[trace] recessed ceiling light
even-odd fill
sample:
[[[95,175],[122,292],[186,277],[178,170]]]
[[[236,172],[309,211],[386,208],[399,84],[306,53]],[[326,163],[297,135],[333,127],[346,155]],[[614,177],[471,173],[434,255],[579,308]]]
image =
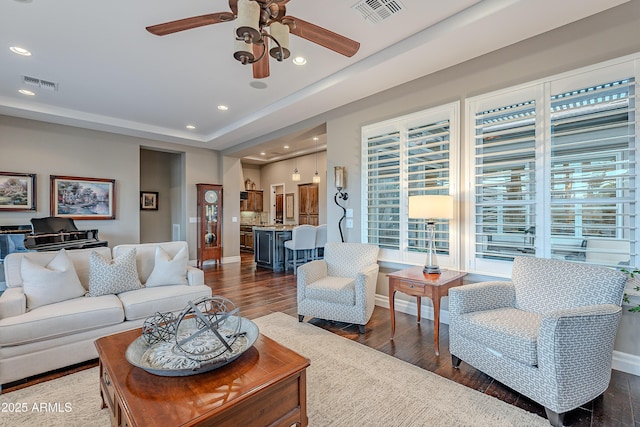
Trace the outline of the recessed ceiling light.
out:
[[[31,52],[26,49],[16,46],[13,46],[9,47],[10,51],[19,55],[26,56],[30,56],[32,55]]]
[[[296,65],[302,65],[306,64],[307,61],[306,58],[299,56],[297,57],[295,57],[292,62]]]
[[[36,94],[32,91],[24,89],[20,89],[19,92],[20,93],[24,95],[30,96],[34,96]]]
[[[224,105],[219,105],[217,106],[218,110],[222,111],[226,111],[230,108],[228,106]]]
[[[267,154],[265,152],[261,152],[260,155],[264,156]]]
[[[190,130],[192,130],[196,129],[196,126],[192,125],[186,125],[185,127]]]
[[[282,148],[287,149],[291,148],[288,146],[290,145],[286,145]]]
[[[320,139],[317,137],[313,137],[313,141],[317,141]]]

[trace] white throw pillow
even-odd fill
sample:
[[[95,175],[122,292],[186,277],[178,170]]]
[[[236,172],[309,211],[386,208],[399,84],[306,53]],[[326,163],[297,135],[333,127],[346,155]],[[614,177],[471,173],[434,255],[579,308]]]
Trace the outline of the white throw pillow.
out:
[[[156,249],[154,268],[146,282],[145,286],[149,287],[169,285],[188,285],[186,274],[188,259],[187,247],[184,247],[171,259],[170,255],[159,245]]]
[[[72,262],[63,248],[56,255],[45,267],[31,260],[28,255],[23,256],[21,263],[21,274],[23,282],[23,290],[27,299],[27,309],[31,310],[38,307],[84,296],[86,292],[79,279]]]
[[[111,294],[118,294],[123,292],[143,288],[138,276],[136,264],[136,252],[134,247],[132,249],[111,260],[94,251],[89,255],[89,296],[93,297]]]

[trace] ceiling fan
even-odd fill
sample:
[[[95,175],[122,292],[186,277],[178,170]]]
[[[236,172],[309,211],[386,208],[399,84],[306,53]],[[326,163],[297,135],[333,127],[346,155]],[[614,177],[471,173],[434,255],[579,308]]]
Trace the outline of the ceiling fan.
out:
[[[351,58],[358,51],[360,43],[311,23],[295,17],[286,15],[286,4],[290,0],[229,0],[230,12],[220,12],[182,19],[146,27],[147,31],[155,35],[162,36],[203,26],[237,20],[235,48],[234,57],[243,64],[252,64],[254,79],[269,77],[269,62],[267,52],[279,62],[290,57],[289,44],[289,37],[290,33]],[[269,38],[276,46],[269,49]]]

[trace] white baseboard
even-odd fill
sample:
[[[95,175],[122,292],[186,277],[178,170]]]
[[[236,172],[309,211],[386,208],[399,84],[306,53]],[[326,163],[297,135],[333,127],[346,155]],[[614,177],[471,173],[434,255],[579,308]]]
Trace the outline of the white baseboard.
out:
[[[635,355],[614,350],[613,354],[612,367],[614,369],[631,374],[638,376],[640,376],[640,356]]]
[[[613,350],[612,368],[630,374],[640,376],[640,356]],[[411,301],[395,299],[395,311],[405,313],[410,315],[417,316],[415,299]],[[422,304],[421,317],[425,319],[433,320],[433,310],[432,306]],[[389,308],[389,301],[388,296],[376,294],[375,302],[379,307]],[[441,323],[449,324],[448,311],[441,309],[440,318]]]

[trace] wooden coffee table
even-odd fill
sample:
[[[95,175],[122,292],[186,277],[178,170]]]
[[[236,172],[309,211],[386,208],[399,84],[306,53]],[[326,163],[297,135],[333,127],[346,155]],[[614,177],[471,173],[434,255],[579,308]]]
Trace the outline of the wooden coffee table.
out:
[[[434,342],[435,354],[439,356],[439,333],[440,303],[441,297],[448,295],[448,290],[452,287],[463,285],[462,279],[467,273],[453,270],[442,270],[442,274],[427,274],[423,273],[423,267],[413,267],[387,274],[389,285],[389,300],[391,320],[391,338],[392,340],[395,332],[395,307],[394,300],[395,292],[399,291],[408,295],[417,297],[417,322],[419,323],[421,319],[421,297],[425,296],[432,299],[434,314]]]
[[[256,343],[236,360],[216,370],[191,376],[175,377],[156,376],[130,364],[125,358],[125,352],[130,343],[141,335],[140,328],[97,339],[95,344],[98,350],[100,366],[100,390],[104,406],[109,408],[112,426],[263,426],[289,426],[293,424],[304,426],[308,424],[306,408],[306,369],[309,365],[309,360],[263,335],[259,335]]]

